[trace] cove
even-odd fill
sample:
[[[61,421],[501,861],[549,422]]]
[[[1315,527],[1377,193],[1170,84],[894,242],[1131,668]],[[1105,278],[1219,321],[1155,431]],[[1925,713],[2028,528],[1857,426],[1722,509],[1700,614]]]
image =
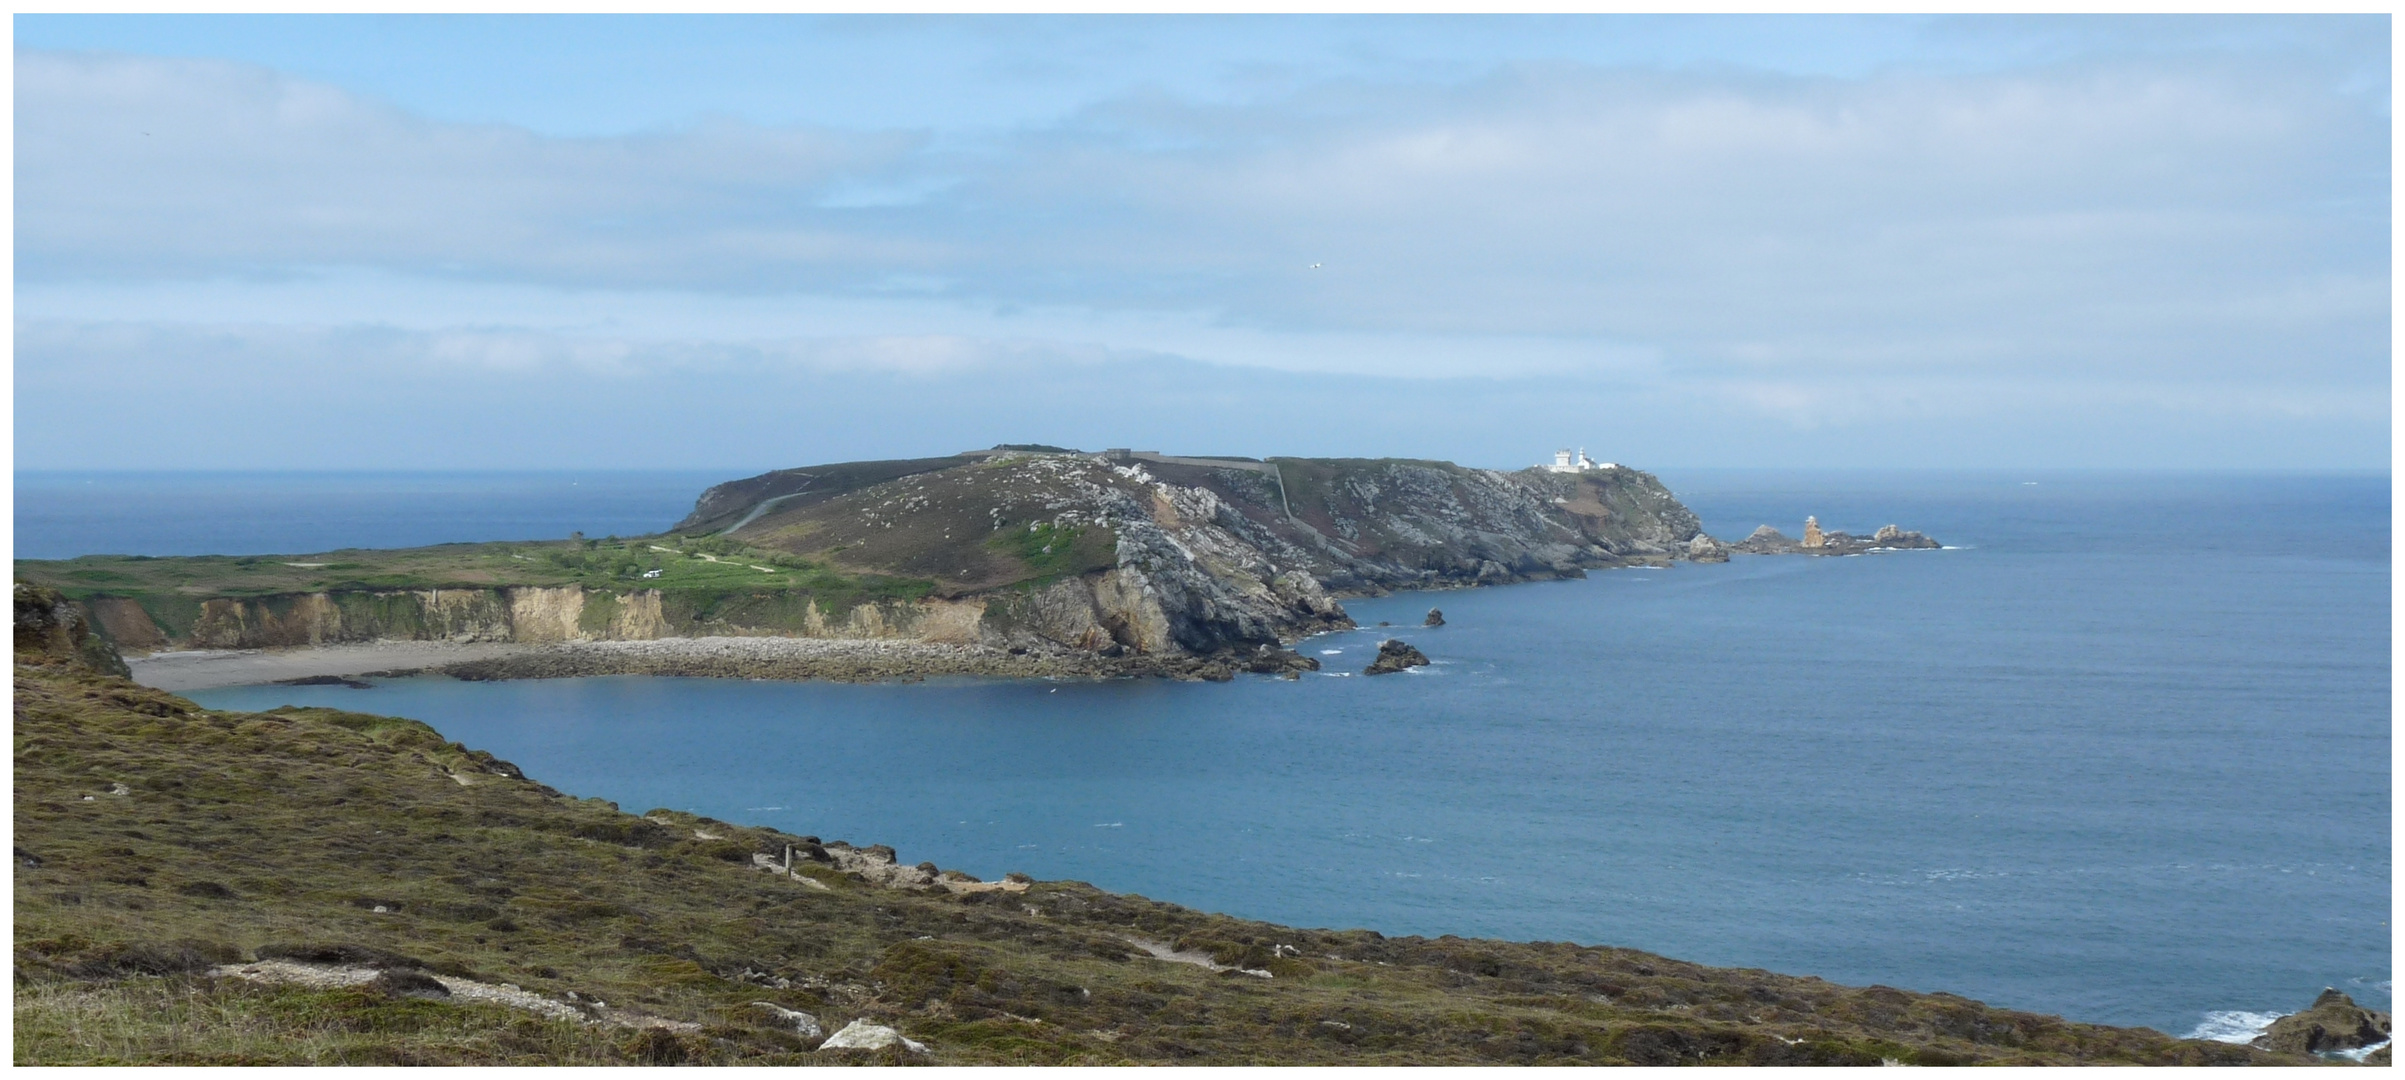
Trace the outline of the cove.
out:
[[[2223,486],[2154,484],[2129,497],[1998,495],[1916,503],[1911,518],[1958,549],[1839,559],[1754,558],[1561,582],[1346,602],[1364,628],[1299,645],[1327,667],[1298,681],[842,684],[619,678],[472,684],[433,677],[384,681],[375,688],[245,687],[192,694],[210,707],[257,709],[292,702],[416,717],[565,791],[868,843],[991,878],[1013,869],[1289,924],[1619,944],[1691,960],[1962,994],[1995,1004],[2184,1033],[2218,1010],[2276,1011],[2329,984],[2376,1008],[2388,1005],[2389,783],[2386,536],[2348,516],[2300,550],[2187,531],[2230,497]],[[1439,662],[1432,669],[1372,679],[1354,675],[1388,634],[1413,641]],[[1449,626],[1419,629],[1427,607],[1442,606]],[[1690,495],[1717,533],[1712,503]]]

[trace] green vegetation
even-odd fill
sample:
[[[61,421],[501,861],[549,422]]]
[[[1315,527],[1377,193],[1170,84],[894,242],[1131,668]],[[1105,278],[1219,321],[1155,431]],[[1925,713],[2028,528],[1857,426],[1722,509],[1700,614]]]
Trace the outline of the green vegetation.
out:
[[[605,594],[657,589],[676,629],[685,630],[716,620],[747,627],[798,629],[813,602],[823,618],[840,618],[857,604],[923,598],[933,586],[927,580],[840,570],[822,563],[718,538],[664,537],[443,545],[410,549],[352,549],[307,556],[179,557],[93,556],[61,561],[18,560],[17,580],[46,585],[74,599],[123,598],[139,606],[168,638],[182,642],[201,621],[206,600],[252,600],[262,612],[284,617],[307,595],[328,593],[343,615],[388,637],[418,637],[422,616],[415,598],[389,595],[431,590],[488,590],[509,587],[583,587],[595,594],[582,615],[586,630],[606,625],[616,603]],[[752,612],[778,613],[772,622],[746,622]]]
[[[1069,882],[1033,883],[1020,892],[885,887],[807,860],[814,839],[657,810],[639,817],[555,791],[416,722],[315,708],[223,713],[95,671],[78,653],[81,629],[24,617],[58,609],[55,598],[21,592],[15,692],[15,1063],[25,1065],[122,1063],[335,1064],[808,1063],[906,1059],[905,1051],[827,1052],[764,1004],[813,1016],[829,1031],[864,1018],[924,1042],[934,1063],[1605,1063],[1846,1064],[2299,1062],[2306,1060],[1984,1007],[1963,999],[1692,965],[1619,948],[1300,929],[1227,918]],[[346,988],[259,984],[225,972],[273,960],[378,969],[376,981]],[[516,986],[577,1009],[577,1020],[424,991],[437,977]],[[1268,975],[1153,959],[1138,939]],[[781,860],[791,847],[808,882],[755,869],[755,854]]]
[[[1112,553],[1106,545],[1100,553],[1094,540],[1098,531],[1075,525],[1061,526],[1049,521],[1030,522],[1025,528],[1003,528],[985,543],[990,550],[1018,558],[1036,575],[1036,580],[1047,580],[1089,569],[1099,560],[1103,566],[1110,565]]]

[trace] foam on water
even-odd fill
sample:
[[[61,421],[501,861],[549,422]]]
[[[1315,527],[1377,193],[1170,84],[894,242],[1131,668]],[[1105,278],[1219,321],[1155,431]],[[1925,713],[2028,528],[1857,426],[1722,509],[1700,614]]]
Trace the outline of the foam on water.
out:
[[[2391,1045],[2388,1040],[2356,1049],[2330,1052],[2329,1056],[2356,1062],[2361,1062],[2372,1053],[2383,1047]]]
[[[2270,1025],[2286,1013],[2227,1010],[2207,1012],[2201,1021],[2185,1038],[2236,1044],[2245,1044],[2262,1035]]]

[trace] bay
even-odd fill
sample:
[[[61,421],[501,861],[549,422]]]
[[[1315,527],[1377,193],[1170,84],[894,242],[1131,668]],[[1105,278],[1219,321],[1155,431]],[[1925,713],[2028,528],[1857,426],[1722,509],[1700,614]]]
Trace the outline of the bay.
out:
[[[1724,539],[1767,521],[1795,535],[1805,514],[1858,533],[1892,521],[1936,535],[1953,549],[1833,559],[1763,557],[1562,582],[1347,601],[1365,629],[1306,642],[1327,670],[1292,683],[1249,677],[1230,684],[941,682],[865,685],[622,678],[488,684],[405,678],[372,689],[244,687],[191,695],[216,708],[305,703],[414,716],[570,792],[873,844],[988,877],[1016,869],[1283,923],[1620,944],[1690,960],[1960,993],[2001,1005],[2186,1033],[2217,1011],[2291,1011],[2331,984],[2378,1008],[2390,1003],[2389,481],[2382,475],[1665,472],[1663,478]],[[1383,679],[1354,675],[1387,635],[1413,640],[1439,664]],[[1442,606],[1448,626],[1417,628],[1429,606]]]

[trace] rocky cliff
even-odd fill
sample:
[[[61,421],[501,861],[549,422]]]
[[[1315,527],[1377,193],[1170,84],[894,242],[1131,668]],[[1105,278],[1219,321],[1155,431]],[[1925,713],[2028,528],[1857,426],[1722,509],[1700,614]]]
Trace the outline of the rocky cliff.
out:
[[[1245,653],[1351,624],[1337,596],[1578,576],[1591,568],[1666,563],[1698,552],[1699,522],[1653,476],[1623,467],[1578,474],[1478,470],[1443,462],[1378,459],[1207,459],[1004,452],[962,457],[956,465],[914,469],[893,479],[830,493],[788,490],[806,478],[838,474],[837,466],[789,470],[711,489],[686,524],[703,531],[720,528],[745,543],[852,571],[932,580],[936,598],[981,603],[978,641],[1008,648],[1067,647],[1112,655]]]
[[[150,559],[96,556],[61,563],[19,562],[19,577],[61,587],[110,641],[127,650],[280,648],[394,640],[552,644],[743,636],[904,642],[981,648],[998,655],[1126,662],[1127,671],[1308,670],[1313,662],[1284,648],[1309,634],[1352,627],[1340,597],[1580,576],[1594,568],[1728,560],[1731,552],[1834,554],[1936,543],[1892,526],[1869,538],[1811,531],[1812,547],[1767,529],[1732,546],[1713,539],[1654,475],[1614,465],[1576,472],[1488,470],[1410,459],[1194,458],[1114,451],[1098,455],[1030,445],[920,459],[842,463],[775,471],[710,487],[676,529],[658,536],[331,552],[323,555]]]

